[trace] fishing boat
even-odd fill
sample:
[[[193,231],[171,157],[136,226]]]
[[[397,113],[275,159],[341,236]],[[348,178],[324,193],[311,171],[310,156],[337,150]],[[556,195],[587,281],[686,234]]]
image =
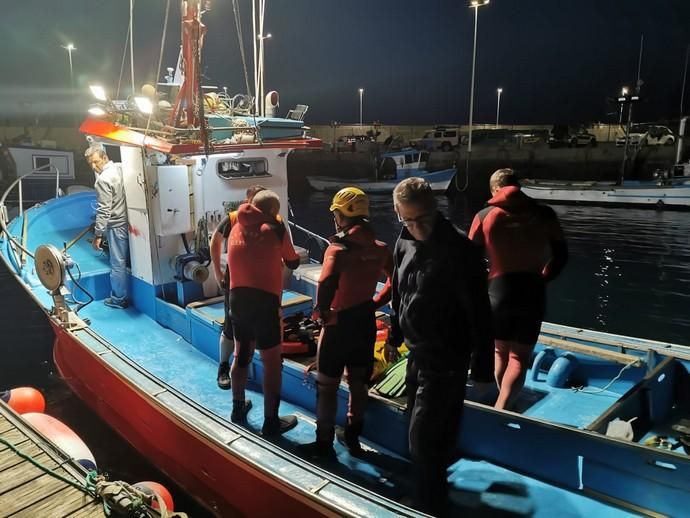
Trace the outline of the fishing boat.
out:
[[[533,198],[550,203],[563,204],[582,204],[612,206],[621,206],[666,209],[690,209],[690,175],[682,175],[650,181],[644,181],[626,180],[619,184],[612,182],[567,182],[532,180],[523,181],[522,190]]]
[[[399,151],[382,154],[380,163],[377,169],[377,179],[373,181],[365,178],[351,179],[343,179],[324,176],[308,176],[307,180],[312,189],[322,192],[335,192],[346,186],[355,185],[367,193],[390,194],[398,183],[408,177],[415,176],[425,178],[431,186],[434,192],[445,193],[456,173],[456,168],[432,171],[426,169],[430,153],[412,148],[407,148]]]
[[[315,430],[316,382],[308,367],[314,355],[284,358],[281,411],[298,415],[298,427],[271,441],[258,433],[264,416],[250,411],[246,427],[230,422],[231,396],[217,388],[218,341],[224,318],[223,301],[216,287],[202,284],[208,259],[205,243],[223,214],[242,200],[247,187],[258,182],[287,198],[287,157],[293,149],[319,148],[320,141],[303,136],[263,138],[259,129],[245,126],[234,142],[216,141],[200,107],[200,87],[191,74],[182,82],[180,108],[190,108],[174,125],[162,123],[161,115],[146,114],[159,129],[152,135],[136,123],[130,106],[112,101],[101,118],[88,117],[79,129],[90,139],[119,149],[127,200],[131,263],[129,274],[131,306],[115,310],[102,304],[110,291],[108,258],[94,253],[88,240],[96,199],[94,192],[78,192],[33,206],[9,221],[5,207],[7,196],[30,172],[20,176],[0,198],[0,257],[46,315],[55,333],[54,359],[61,376],[86,404],[148,459],[216,515],[274,516],[277,510],[287,516],[422,516],[408,506],[411,485],[404,397],[373,387],[363,438],[366,455],[357,459],[336,443],[337,462],[316,463],[300,457],[297,445],[313,441]],[[690,351],[680,346],[545,323],[528,375],[528,380],[515,411],[496,411],[470,386],[463,426],[458,438],[458,457],[448,471],[454,515],[512,513],[539,516],[582,516],[681,515],[690,503],[690,427]],[[305,259],[286,284],[282,301],[284,317],[311,311],[321,264]],[[183,70],[192,71],[201,23],[200,2],[183,2],[183,56],[190,61]],[[252,361],[248,398],[261,408],[263,367],[257,354]],[[344,423],[348,386],[341,383],[338,422]],[[282,204],[281,214],[296,242],[300,231]],[[383,373],[384,381],[400,368]]]

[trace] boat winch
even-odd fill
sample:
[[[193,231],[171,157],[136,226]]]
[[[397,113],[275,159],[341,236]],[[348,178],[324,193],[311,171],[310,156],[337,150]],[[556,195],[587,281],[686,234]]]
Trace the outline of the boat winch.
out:
[[[69,329],[81,328],[86,327],[86,323],[73,311],[67,303],[65,297],[70,294],[65,284],[67,270],[73,263],[69,256],[52,245],[40,245],[34,252],[36,273],[41,283],[49,292],[53,298],[54,306],[50,314],[57,317],[62,327]]]
[[[172,265],[175,272],[175,278],[181,281],[189,280],[201,284],[207,280],[209,276],[208,268],[203,263],[205,258],[196,253],[188,253],[175,256],[172,260]]]

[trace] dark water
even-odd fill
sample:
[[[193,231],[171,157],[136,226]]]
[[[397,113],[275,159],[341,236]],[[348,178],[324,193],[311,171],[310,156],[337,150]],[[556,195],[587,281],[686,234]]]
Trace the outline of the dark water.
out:
[[[690,345],[690,213],[556,206],[570,246],[570,262],[561,277],[550,285],[547,319],[553,322]],[[197,517],[209,516],[207,512],[112,431],[106,424],[80,402],[54,373],[50,358],[51,332],[42,313],[36,309],[28,297],[0,264],[0,356],[0,388],[22,385],[33,385],[42,388],[48,401],[47,412],[62,420],[76,431],[91,448],[101,469],[113,478],[130,481],[157,480],[171,489],[178,509]],[[291,202],[296,222],[323,235],[333,233],[332,219],[328,211],[330,196],[319,194],[297,196],[293,195]],[[390,196],[373,196],[372,201],[372,221],[380,237],[392,246],[399,231]],[[444,196],[438,198],[441,210],[462,228],[467,229],[475,212],[482,207],[483,200],[448,199]]]
[[[570,262],[561,276],[549,286],[547,321],[621,334],[690,345],[690,212],[658,212],[653,210],[566,206],[554,206],[565,232],[570,249]],[[293,196],[291,203],[297,223],[326,235],[333,233],[332,219],[328,212],[330,196],[318,193],[302,198]],[[399,225],[393,211],[391,196],[372,196],[372,222],[380,238],[392,246],[399,231]],[[484,200],[468,200],[460,196],[454,199],[438,196],[440,209],[464,230],[468,230],[473,216],[483,206]]]

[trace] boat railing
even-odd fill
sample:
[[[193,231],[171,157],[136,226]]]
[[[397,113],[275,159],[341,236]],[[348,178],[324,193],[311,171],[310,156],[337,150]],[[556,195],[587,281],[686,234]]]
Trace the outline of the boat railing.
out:
[[[24,204],[22,183],[24,179],[34,174],[50,170],[54,170],[56,174],[56,185],[55,198],[59,197],[60,191],[59,183],[60,173],[59,168],[52,164],[46,164],[20,176],[9,185],[0,199],[0,233],[4,233],[10,241],[10,245],[8,248],[14,256],[14,261],[20,271],[26,263],[26,256],[33,258],[33,255],[26,247],[28,227],[24,211]],[[8,216],[6,201],[9,194],[15,187],[17,185],[19,217],[22,217],[22,233],[21,242],[18,241],[16,237],[11,234],[7,228]],[[17,250],[20,250],[19,259],[17,256]]]
[[[323,259],[323,255],[326,248],[330,243],[328,239],[316,233],[289,220],[288,223],[291,228],[299,231],[302,235],[303,240],[296,240],[293,232],[293,240],[296,245],[303,246],[307,251],[310,262],[321,263]],[[316,250],[312,249],[316,245]]]

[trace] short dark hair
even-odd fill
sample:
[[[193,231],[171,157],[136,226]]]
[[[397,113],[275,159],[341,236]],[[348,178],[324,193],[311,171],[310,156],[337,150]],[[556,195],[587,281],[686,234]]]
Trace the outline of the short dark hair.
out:
[[[514,186],[519,187],[520,185],[518,177],[514,170],[509,168],[503,168],[499,169],[493,173],[490,179],[490,187],[492,191],[500,189],[504,187],[510,186]]]
[[[410,204],[419,205],[429,210],[434,210],[436,207],[436,201],[431,186],[425,179],[417,177],[411,177],[403,180],[394,188],[393,195],[395,205],[403,204],[404,205]]]

